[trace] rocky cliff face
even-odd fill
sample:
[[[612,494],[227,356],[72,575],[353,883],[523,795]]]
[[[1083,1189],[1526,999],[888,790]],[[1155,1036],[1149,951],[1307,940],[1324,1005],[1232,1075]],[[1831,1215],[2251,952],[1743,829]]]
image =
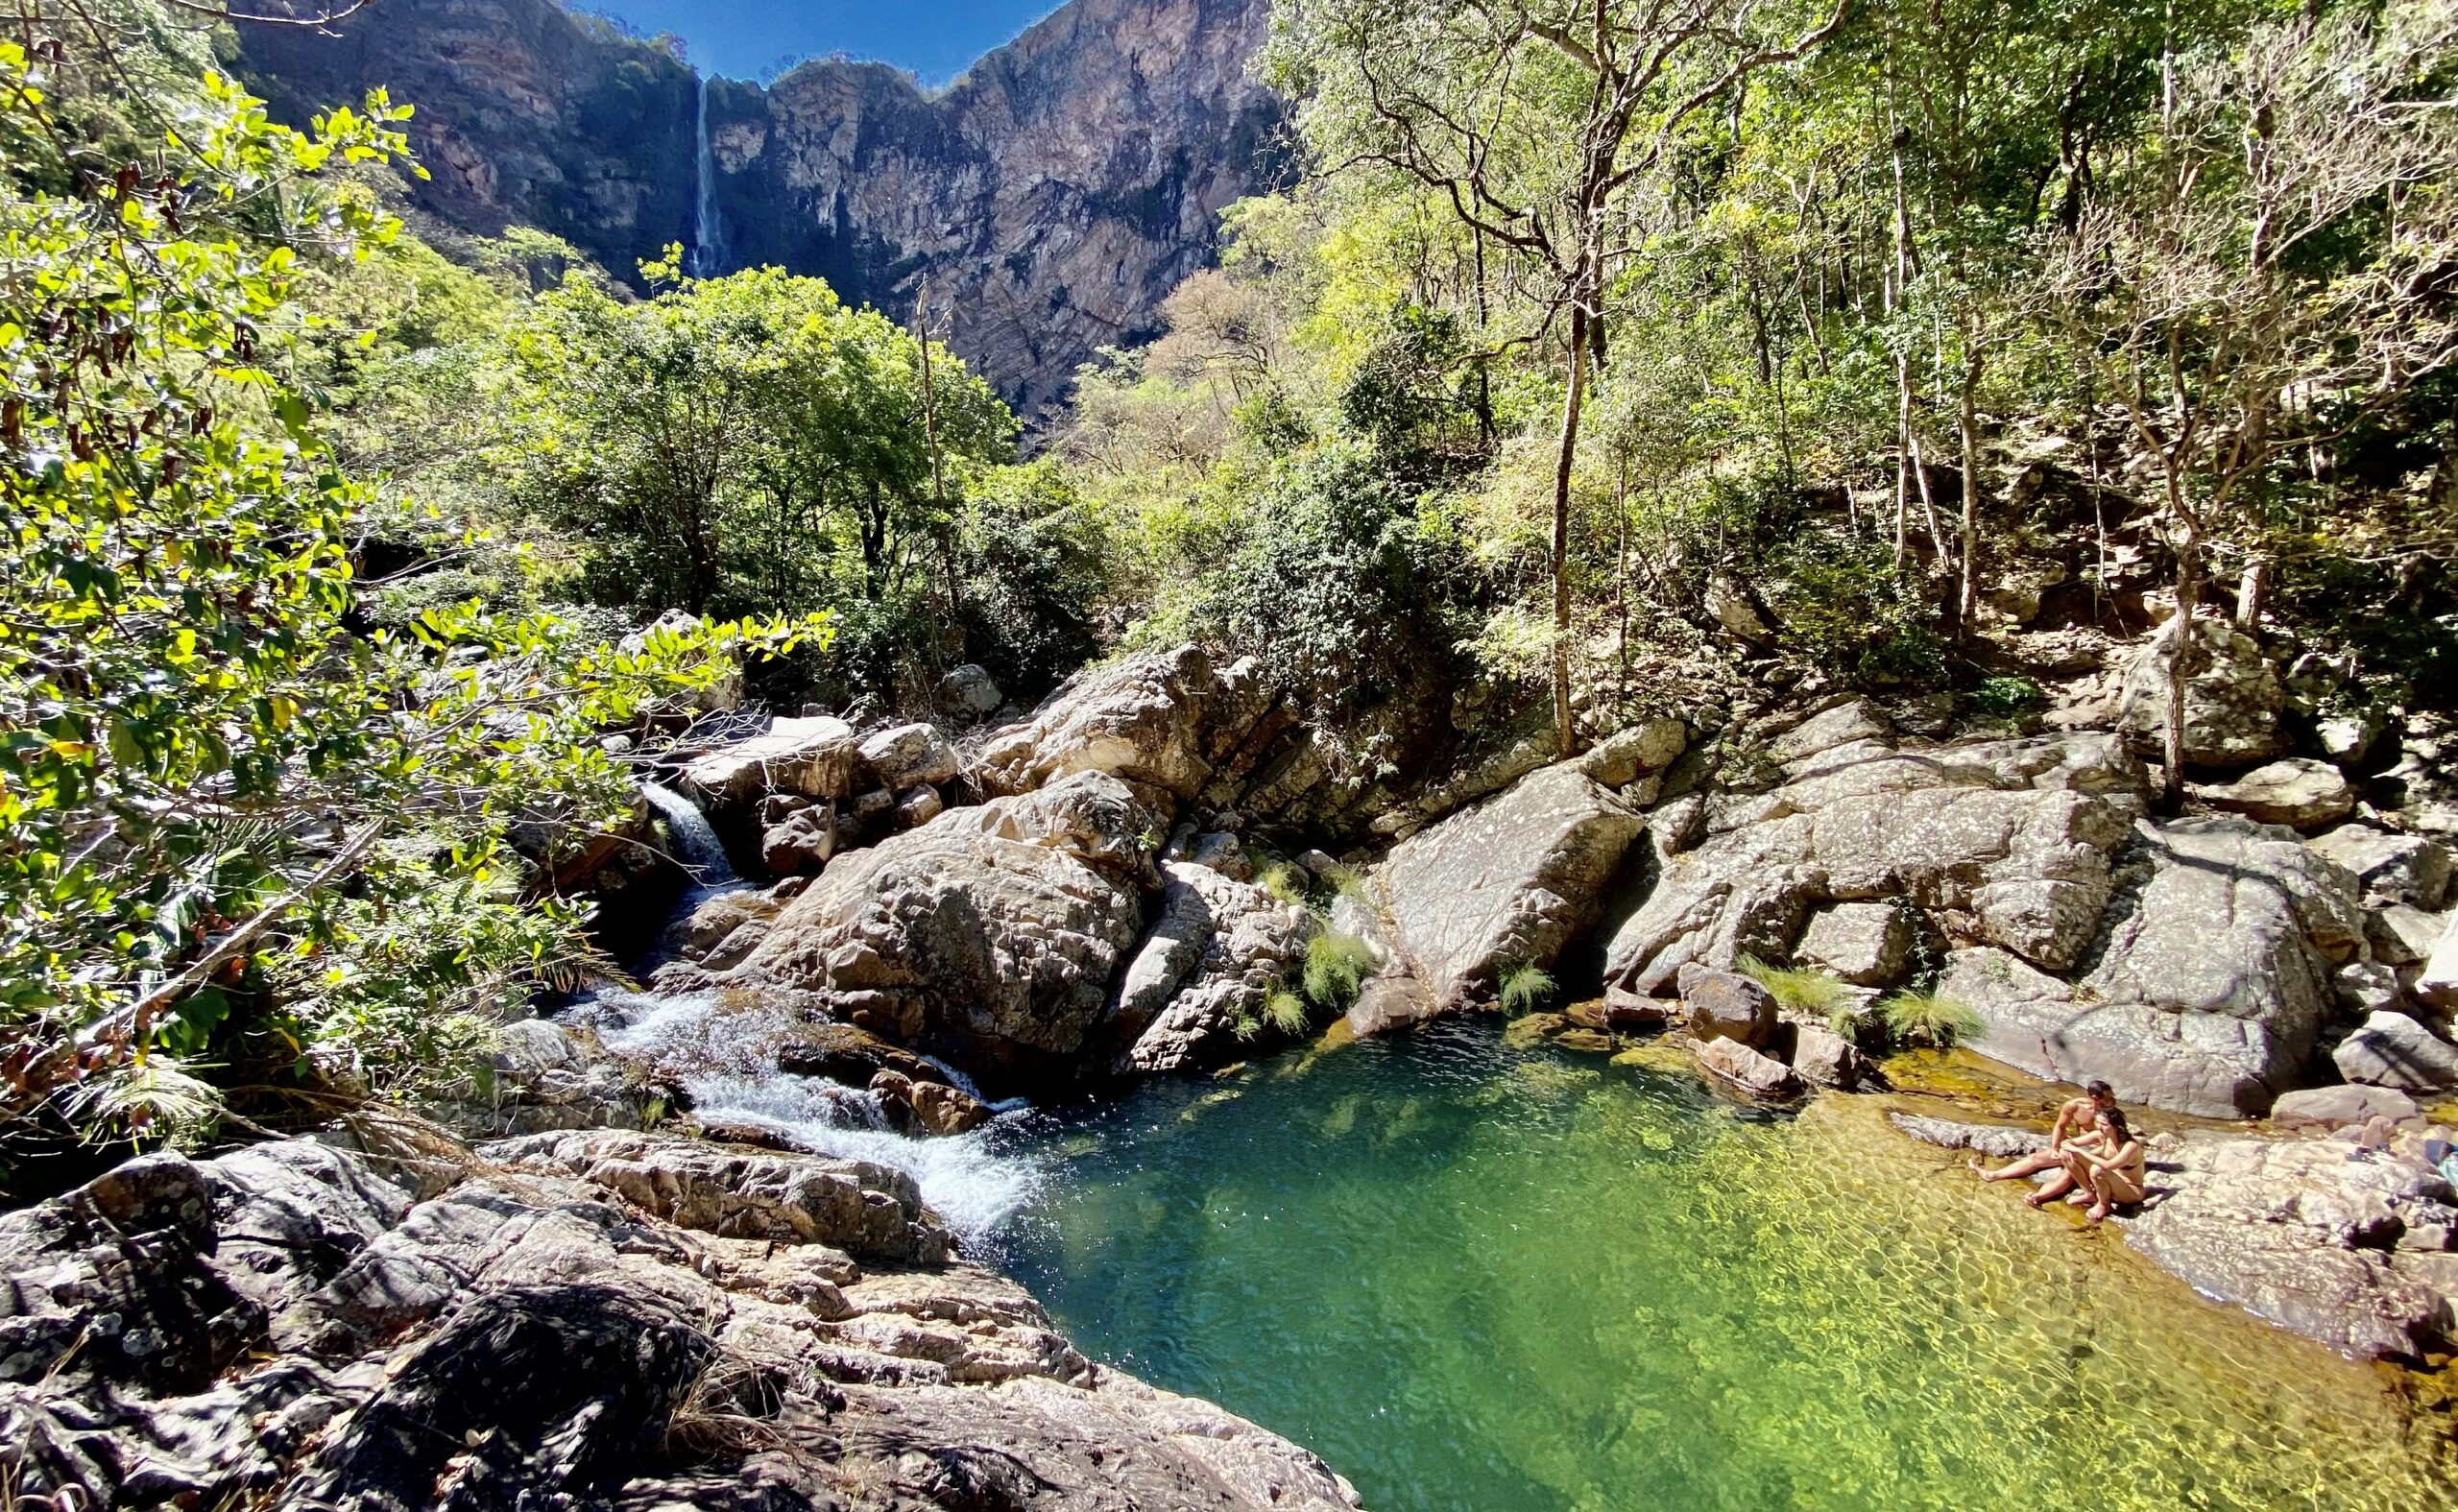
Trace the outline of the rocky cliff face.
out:
[[[852,302],[871,302],[908,321],[927,287],[933,327],[1029,417],[1048,409],[1095,349],[1146,335],[1163,297],[1214,254],[1217,211],[1268,180],[1274,103],[1243,71],[1267,24],[1266,0],[1073,0],[936,95],[886,66],[832,60],[806,64],[768,86],[715,80],[708,103],[715,204],[727,267],[769,262],[826,277]],[[486,232],[522,222],[566,237],[618,273],[670,241],[695,245],[697,92],[692,73],[669,53],[542,0],[423,0],[373,6],[326,36],[295,28],[246,27],[245,66],[278,109],[301,115],[381,84],[420,108],[412,136],[435,178],[415,191],[423,206],[453,224]]]

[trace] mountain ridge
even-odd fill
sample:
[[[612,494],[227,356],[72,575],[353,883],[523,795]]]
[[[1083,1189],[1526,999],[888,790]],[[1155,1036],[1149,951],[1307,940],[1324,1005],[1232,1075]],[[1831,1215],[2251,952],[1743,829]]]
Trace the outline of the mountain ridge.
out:
[[[850,302],[873,304],[909,323],[927,287],[932,326],[1030,420],[1047,419],[1063,403],[1076,368],[1101,348],[1148,337],[1169,291],[1215,257],[1219,209],[1277,180],[1277,103],[1243,68],[1267,24],[1267,0],[1072,0],[934,91],[888,64],[831,59],[805,62],[766,84],[712,77],[708,105],[715,202],[734,266],[772,263],[828,278]],[[549,0],[435,0],[423,5],[377,4],[322,36],[296,27],[242,26],[242,65],[277,112],[299,118],[381,84],[419,108],[411,135],[433,179],[413,188],[413,202],[448,224],[487,235],[521,223],[561,235],[620,276],[670,242],[693,243],[698,75],[670,52]]]

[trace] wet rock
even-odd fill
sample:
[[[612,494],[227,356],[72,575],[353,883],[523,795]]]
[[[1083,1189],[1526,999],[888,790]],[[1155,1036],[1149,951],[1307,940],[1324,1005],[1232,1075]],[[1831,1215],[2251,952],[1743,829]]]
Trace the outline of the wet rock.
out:
[[[790,1041],[776,1049],[777,1068],[790,1074],[821,1077],[853,1087],[868,1087],[880,1071],[892,1071],[913,1082],[944,1082],[947,1073],[933,1063],[849,1023],[818,1023],[796,1028]]]
[[[1888,1118],[1898,1130],[1918,1140],[1949,1149],[1968,1149],[1990,1160],[2008,1162],[2045,1150],[2050,1139],[2044,1132],[1997,1125],[1969,1123],[1891,1111]]]
[[[2266,760],[2281,750],[2278,722],[2286,693],[2274,668],[2255,640],[2218,617],[2197,617],[2193,632],[2198,643],[2185,687],[2184,759],[2196,765],[2243,766]],[[2124,669],[2116,719],[2144,755],[2158,755],[2164,727],[2168,662],[2181,637],[2181,622],[2172,616]]]
[[[1791,1065],[1803,1079],[1815,1085],[1845,1092],[1857,1091],[1869,1070],[1867,1062],[1857,1046],[1821,1026],[1797,1025]]]
[[[590,1029],[545,1020],[524,1020],[499,1026],[488,1060],[489,1075],[458,1094],[423,1103],[421,1113],[465,1139],[486,1140],[547,1131],[596,1128],[638,1129],[647,1121],[654,1093],[624,1063],[605,1051]]]
[[[961,767],[953,749],[935,727],[926,723],[913,723],[883,730],[862,738],[855,754],[881,786],[898,791],[945,783],[956,778]]]
[[[748,802],[769,793],[790,793],[816,799],[850,795],[856,758],[855,731],[845,721],[827,716],[775,720],[766,733],[707,753],[688,763],[683,773],[684,784],[712,805]]]
[[[2458,1089],[2458,1048],[2411,1017],[2393,1012],[2375,1012],[2333,1050],[2331,1059],[2346,1081],[2419,1092],[2435,1092]]]
[[[1109,1043],[1122,1045],[1116,1068],[1122,1072],[1160,1072],[1223,1063],[1240,1053],[1241,1039],[1260,1032],[1269,996],[1296,978],[1316,925],[1301,906],[1283,904],[1263,888],[1190,862],[1165,862],[1162,911],[1122,970],[1103,1033]]]
[[[1601,893],[1644,824],[1635,812],[1570,762],[1537,772],[1497,798],[1453,816],[1393,847],[1372,883],[1401,953],[1435,1001],[1448,1009],[1494,1000],[1503,972],[1519,967],[1548,968],[1563,947],[1594,919]]]
[[[2306,840],[2305,845],[2357,876],[2367,906],[2377,908],[2399,903],[2427,911],[2439,910],[2447,901],[2452,872],[2450,851],[2441,842],[2427,837],[2390,833],[2364,824],[2345,824]]]
[[[967,1093],[937,1080],[917,1082],[894,1070],[882,1069],[875,1074],[867,1090],[880,1096],[893,1123],[918,1133],[940,1136],[961,1135],[989,1122],[993,1115],[988,1107]]]
[[[1679,1021],[1685,1012],[1678,999],[1645,997],[1614,986],[1607,986],[1598,1006],[1600,1026],[1620,1032],[1662,1027]]]
[[[1773,996],[1759,982],[1735,972],[1721,972],[1692,964],[1680,972],[1679,989],[1690,1034],[1699,1040],[1732,1039],[1751,1046],[1765,1045],[1776,1028],[1779,1010]]]
[[[945,715],[961,723],[975,723],[995,713],[1003,702],[1003,695],[990,673],[979,664],[966,663],[952,669],[934,686],[933,705]]]
[[[1420,983],[1404,975],[1383,975],[1363,983],[1357,1001],[1348,1009],[1345,1020],[1351,1031],[1362,1039],[1409,1028],[1440,1016],[1443,1008]]]
[[[2356,793],[2336,766],[2305,757],[2290,757],[2264,764],[2225,784],[2194,784],[2193,794],[2211,807],[2244,814],[2257,823],[2288,826],[2300,829],[2315,829],[2344,820],[2352,809]]]
[[[845,854],[784,909],[759,948],[719,981],[746,986],[769,984],[816,994],[836,1006],[835,1017],[946,1057],[977,1076],[1023,1083],[1068,1074],[1106,1012],[1111,983],[1142,931],[1145,890],[1159,883],[1150,861],[1164,829],[1158,818],[1120,780],[1087,770],[1032,793],[954,810],[865,851]]]
[[[1784,1099],[1801,1095],[1802,1085],[1793,1068],[1754,1049],[1736,1038],[1716,1038],[1698,1044],[1694,1050],[1700,1065],[1712,1074],[1753,1097]]]
[[[1904,977],[1914,942],[1914,930],[1903,910],[1890,903],[1838,903],[1814,915],[1793,953],[1796,960],[1825,969],[1848,983],[1873,987],[1892,986]]]
[[[2271,1111],[2271,1119],[2278,1128],[2334,1128],[2364,1124],[2375,1117],[2386,1117],[2396,1122],[2417,1116],[2418,1109],[2413,1100],[2402,1092],[2381,1087],[2348,1085],[2296,1091],[2278,1096]]]

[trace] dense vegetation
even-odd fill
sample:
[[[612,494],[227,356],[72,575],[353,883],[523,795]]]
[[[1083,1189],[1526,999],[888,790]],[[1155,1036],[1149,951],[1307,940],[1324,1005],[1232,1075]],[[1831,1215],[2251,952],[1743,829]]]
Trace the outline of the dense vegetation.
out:
[[[547,885],[557,855],[621,819],[632,801],[615,733],[674,725],[749,657],[752,690],[777,708],[919,708],[951,665],[978,660],[1024,701],[1102,652],[1193,637],[1246,653],[1314,709],[1336,756],[1392,785],[1521,736],[1576,748],[1633,716],[1738,687],[1931,689],[2001,713],[2038,699],[2058,631],[2123,637],[2202,605],[2301,636],[2333,671],[2321,698],[2366,718],[2449,705],[2458,678],[2449,562],[2458,538],[2452,0],[2285,6],[2253,0],[1859,0],[1840,7],[1723,0],[1283,0],[1260,71],[1289,99],[1303,178],[1228,213],[1223,264],[1178,290],[1160,339],[1085,372],[1072,420],[1032,438],[950,351],[785,271],[687,276],[679,249],[643,249],[642,296],[548,236],[405,231],[403,108],[380,97],[292,132],[213,72],[210,14],[145,0],[38,4],[0,55],[0,439],[12,522],[0,651],[0,1121],[22,1145],[192,1130],[234,1098],[256,1117],[354,1080],[414,1097],[454,1077],[490,1022],[591,961],[585,918]]]

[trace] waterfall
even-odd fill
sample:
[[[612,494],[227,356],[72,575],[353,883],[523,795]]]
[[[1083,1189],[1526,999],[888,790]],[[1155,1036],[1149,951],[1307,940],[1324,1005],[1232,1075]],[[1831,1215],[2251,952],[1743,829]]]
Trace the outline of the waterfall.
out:
[[[715,169],[709,124],[710,78],[702,75],[697,81],[697,108],[695,156],[695,202],[694,245],[689,260],[689,271],[695,277],[713,277],[722,275],[726,258],[723,224],[717,208],[715,194]]]
[[[699,807],[684,795],[651,780],[641,783],[642,798],[665,820],[679,859],[692,875],[694,884],[702,889],[722,890],[740,882],[716,833]]]

